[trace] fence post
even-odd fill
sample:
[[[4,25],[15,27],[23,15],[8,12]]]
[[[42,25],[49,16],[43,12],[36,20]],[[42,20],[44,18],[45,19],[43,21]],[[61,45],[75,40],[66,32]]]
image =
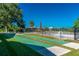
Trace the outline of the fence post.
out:
[[[77,40],[76,35],[77,28],[74,28],[74,40]]]

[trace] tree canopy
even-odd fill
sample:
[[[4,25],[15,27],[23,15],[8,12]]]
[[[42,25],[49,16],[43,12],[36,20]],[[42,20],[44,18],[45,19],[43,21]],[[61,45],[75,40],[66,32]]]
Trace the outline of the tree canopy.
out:
[[[30,20],[30,27],[33,28],[34,26],[34,21],[32,20]]]
[[[79,28],[79,18],[74,22],[74,26],[72,27],[76,28]]]
[[[0,25],[8,28],[8,29],[12,27],[13,23],[15,23],[19,26],[17,27],[20,27],[24,28],[25,27],[24,22],[22,18],[22,11],[19,7],[18,4],[7,3],[3,3],[1,4],[0,5]]]
[[[77,40],[77,36],[76,36],[79,31],[79,18],[77,18],[77,19],[74,23],[74,27],[73,25],[74,31],[74,40]]]

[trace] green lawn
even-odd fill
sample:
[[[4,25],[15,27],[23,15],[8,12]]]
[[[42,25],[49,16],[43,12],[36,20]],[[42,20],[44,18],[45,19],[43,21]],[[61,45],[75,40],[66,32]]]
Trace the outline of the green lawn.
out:
[[[52,42],[50,42],[50,44],[49,45],[53,45],[54,46],[55,45],[55,46],[60,46],[60,47],[66,48],[72,51],[62,56],[79,56],[79,49],[77,50],[61,45],[67,42],[76,42],[76,43],[79,43],[79,41],[76,40],[68,40],[67,38],[66,40],[59,40],[59,39],[56,39],[51,37],[43,36],[37,34],[34,35],[34,34],[31,34],[31,36],[33,36],[32,38],[36,36],[41,38],[46,38],[45,40],[48,39],[50,40],[48,42],[51,40],[51,41],[55,39],[56,41],[59,41],[60,43],[56,42],[55,41],[52,43]],[[26,36],[24,35],[24,36]],[[60,41],[61,41],[61,42]],[[63,42],[63,43],[62,42]],[[47,43],[48,44],[48,43]]]
[[[28,45],[39,46],[37,47],[42,47],[46,48],[54,46],[59,46],[70,50],[72,51],[68,53],[63,56],[79,56],[79,49],[77,50],[67,47],[66,47],[62,45],[68,42],[75,42],[79,43],[79,41],[69,40],[60,40],[55,38],[44,36],[38,35],[28,34],[24,34],[22,35],[17,35],[13,38],[9,38],[2,36],[4,35],[0,36],[1,43],[0,41],[0,55],[13,55],[17,56],[15,55],[20,56],[41,56],[41,54],[35,51],[35,50],[28,46]]]
[[[14,38],[10,38],[6,39],[7,37],[0,35],[1,42],[0,43],[0,56],[39,56],[37,55],[41,56],[41,54],[35,51],[29,47],[28,47],[24,44],[20,42],[16,41],[16,39]]]

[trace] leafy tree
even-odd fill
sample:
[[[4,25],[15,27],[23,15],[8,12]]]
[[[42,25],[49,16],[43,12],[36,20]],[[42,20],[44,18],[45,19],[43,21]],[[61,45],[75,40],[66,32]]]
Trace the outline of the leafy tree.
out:
[[[49,28],[47,27],[45,27],[45,31],[49,31]]]
[[[33,28],[34,26],[34,21],[32,19],[30,22],[30,27]]]
[[[34,21],[32,20],[30,20],[30,29],[31,27],[30,31],[33,31],[34,25]]]
[[[74,31],[74,38],[76,41],[77,37],[76,39],[76,34],[79,28],[79,17],[74,23],[74,27],[73,25]]]
[[[15,22],[18,26],[19,27],[25,28],[23,27],[25,27],[24,22],[22,19],[22,11],[18,6],[18,4],[14,4],[10,3],[12,4],[8,3],[10,4],[6,3],[5,4],[3,3],[1,4],[0,5],[0,23],[4,25],[2,26],[4,26],[7,33],[8,29],[10,29],[12,27],[12,23]]]

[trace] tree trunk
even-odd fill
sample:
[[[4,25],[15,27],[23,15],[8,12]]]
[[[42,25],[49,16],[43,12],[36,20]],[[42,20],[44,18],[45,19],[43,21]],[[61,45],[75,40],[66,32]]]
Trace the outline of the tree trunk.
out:
[[[9,32],[7,30],[7,26],[5,26],[5,32]]]
[[[14,33],[16,33],[16,30],[13,30]]]

